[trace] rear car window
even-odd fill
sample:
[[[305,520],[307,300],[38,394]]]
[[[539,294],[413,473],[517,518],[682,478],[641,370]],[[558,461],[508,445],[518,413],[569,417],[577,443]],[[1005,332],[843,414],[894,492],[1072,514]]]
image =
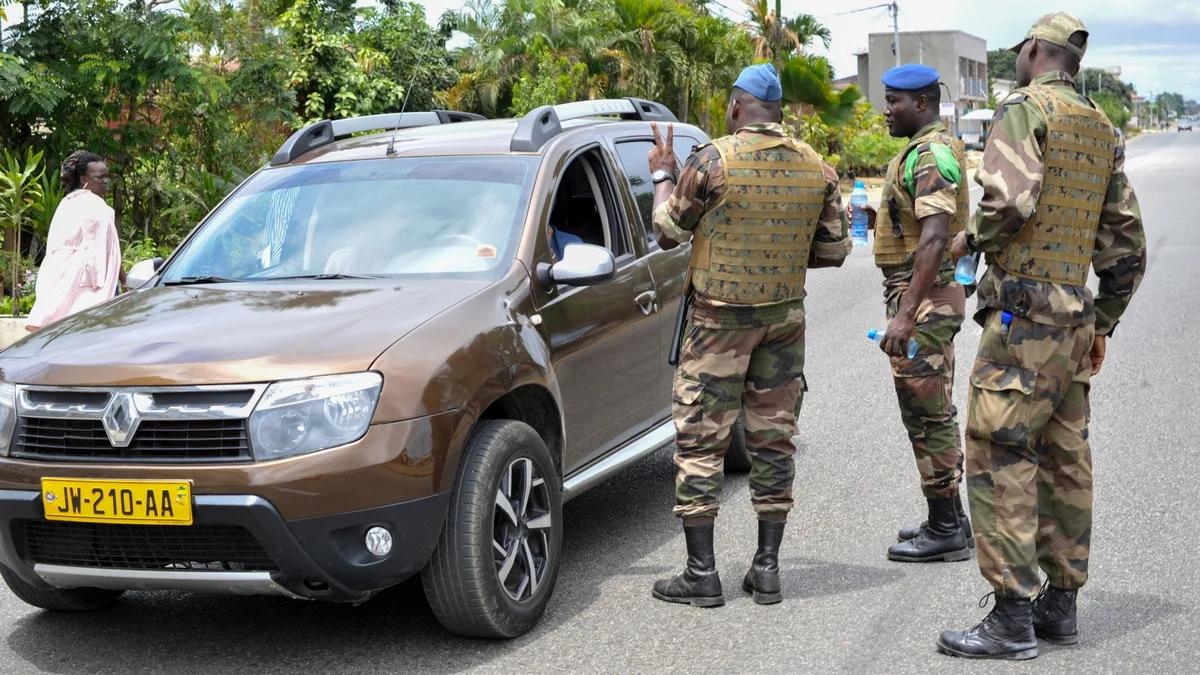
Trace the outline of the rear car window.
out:
[[[633,195],[637,203],[644,233],[648,240],[654,241],[652,218],[654,195],[654,186],[651,180],[648,164],[648,154],[653,145],[652,139],[617,142],[615,146]],[[676,135],[674,139],[674,149],[680,168],[699,142],[691,137]]]

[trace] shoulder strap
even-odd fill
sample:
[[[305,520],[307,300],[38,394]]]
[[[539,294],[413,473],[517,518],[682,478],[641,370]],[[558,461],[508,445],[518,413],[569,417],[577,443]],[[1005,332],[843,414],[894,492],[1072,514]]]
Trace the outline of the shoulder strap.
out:
[[[963,178],[960,168],[958,159],[954,152],[948,145],[936,141],[932,141],[918,146],[915,152],[910,152],[905,162],[904,182],[911,195],[915,196],[915,170],[921,154],[927,151],[933,154],[938,169],[942,176],[961,187]]]

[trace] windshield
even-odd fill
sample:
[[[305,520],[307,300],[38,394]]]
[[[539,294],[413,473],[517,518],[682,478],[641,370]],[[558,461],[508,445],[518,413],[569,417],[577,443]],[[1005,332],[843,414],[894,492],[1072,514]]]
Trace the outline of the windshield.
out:
[[[263,280],[302,277],[433,275],[496,277],[508,268],[523,220],[537,158],[511,157],[461,157],[457,158],[409,158],[303,165],[262,171],[237,191],[182,248],[162,277],[165,283],[202,279],[226,281]]]

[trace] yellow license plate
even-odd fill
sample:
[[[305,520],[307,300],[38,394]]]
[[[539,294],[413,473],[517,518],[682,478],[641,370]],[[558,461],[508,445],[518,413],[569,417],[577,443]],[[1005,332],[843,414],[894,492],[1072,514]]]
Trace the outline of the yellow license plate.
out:
[[[93,479],[42,478],[42,501],[46,519],[51,520],[121,524],[166,525],[191,525],[193,521],[191,491],[191,481],[120,480]]]

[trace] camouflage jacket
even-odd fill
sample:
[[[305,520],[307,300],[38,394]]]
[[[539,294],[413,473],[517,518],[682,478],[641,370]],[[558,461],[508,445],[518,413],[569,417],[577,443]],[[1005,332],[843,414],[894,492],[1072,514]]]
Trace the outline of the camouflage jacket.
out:
[[[671,197],[656,208],[653,215],[654,226],[665,236],[681,243],[689,241],[701,218],[720,201],[725,189],[725,174],[720,154],[711,143],[697,148],[684,164]],[[693,323],[712,328],[752,327],[803,319],[803,299],[790,300],[774,304],[749,306],[729,304],[698,296],[694,300]],[[822,163],[826,181],[825,202],[812,246],[811,258],[826,261],[841,261],[850,254],[851,244],[836,171],[829,164]],[[786,132],[781,124],[750,124],[735,132],[739,139],[751,140],[758,135],[782,136]]]
[[[1012,276],[991,264],[979,284],[979,306],[1007,310],[1040,323],[1065,327],[1085,325],[1094,321],[1097,335],[1110,335],[1144,276],[1146,264],[1146,242],[1137,198],[1124,173],[1124,141],[1118,138],[1114,165],[1096,237],[1092,266],[1100,281],[1096,298],[1087,287],[1033,281]],[[974,219],[966,227],[972,250],[994,253],[1004,248],[1032,216],[1043,181],[1044,165],[1042,158],[1047,122],[1039,109],[1018,88],[1002,102],[995,115],[976,181],[985,189]],[[1074,90],[1074,79],[1063,71],[1038,75],[1032,83],[1061,87],[1085,106],[1087,101]]]
[[[914,150],[918,155],[914,170],[911,192],[905,192],[899,197],[911,200],[918,220],[942,213],[948,214],[953,218],[957,210],[958,185],[949,177],[944,175],[938,165],[935,157],[926,144]],[[884,268],[885,301],[897,297],[908,288],[914,271],[911,259],[908,264]],[[944,124],[939,120],[924,127],[910,138],[917,139],[928,137],[935,141],[937,134],[948,134]],[[943,258],[936,283],[942,285],[953,282],[954,263],[947,258]],[[906,157],[899,157],[901,176]],[[885,202],[880,208],[888,208]]]

